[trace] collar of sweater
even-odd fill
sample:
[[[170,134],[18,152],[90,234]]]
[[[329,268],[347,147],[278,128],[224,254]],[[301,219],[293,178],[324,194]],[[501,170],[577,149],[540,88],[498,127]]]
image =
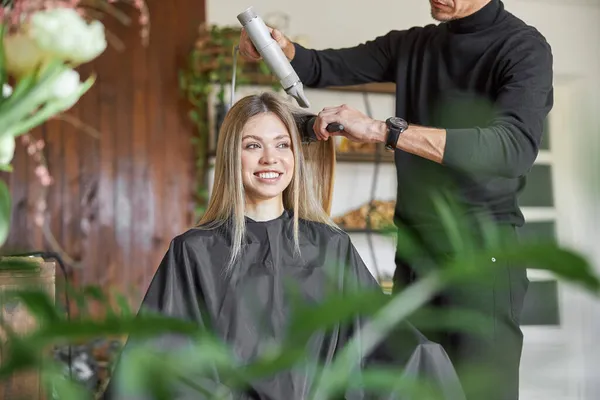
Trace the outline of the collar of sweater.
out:
[[[447,22],[446,25],[449,31],[455,33],[472,33],[480,31],[490,27],[499,21],[504,12],[504,6],[501,0],[492,0],[478,11],[466,17]]]

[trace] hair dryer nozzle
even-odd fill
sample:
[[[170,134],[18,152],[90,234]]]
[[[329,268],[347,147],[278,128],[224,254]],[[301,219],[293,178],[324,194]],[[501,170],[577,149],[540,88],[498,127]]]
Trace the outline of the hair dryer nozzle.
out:
[[[285,90],[287,94],[295,98],[301,108],[309,108],[310,104],[304,93],[302,82],[298,81],[292,86],[286,89]]]

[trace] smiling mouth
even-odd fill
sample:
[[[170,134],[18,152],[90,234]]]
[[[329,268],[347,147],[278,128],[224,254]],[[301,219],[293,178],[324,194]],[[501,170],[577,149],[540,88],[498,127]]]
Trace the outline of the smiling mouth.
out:
[[[269,181],[273,181],[278,179],[283,173],[272,171],[268,171],[270,172],[260,172],[253,174],[257,177],[262,180]]]

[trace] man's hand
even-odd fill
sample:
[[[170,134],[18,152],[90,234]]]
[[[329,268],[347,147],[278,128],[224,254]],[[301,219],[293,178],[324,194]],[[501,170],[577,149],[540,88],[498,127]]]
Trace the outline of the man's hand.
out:
[[[346,105],[334,107],[325,107],[318,115],[314,125],[314,130],[319,140],[326,140],[331,136],[343,136],[352,141],[366,143],[383,143],[385,140],[387,129],[385,122],[372,119],[361,112],[353,108]],[[338,123],[344,125],[344,130],[340,132],[329,132],[325,129],[329,123]]]
[[[260,60],[262,58],[249,37],[245,29],[242,27],[239,44],[239,49],[240,55],[249,60],[254,61]],[[273,38],[279,45],[290,62],[295,57],[295,49],[293,43],[284,35],[278,30],[267,26]]]

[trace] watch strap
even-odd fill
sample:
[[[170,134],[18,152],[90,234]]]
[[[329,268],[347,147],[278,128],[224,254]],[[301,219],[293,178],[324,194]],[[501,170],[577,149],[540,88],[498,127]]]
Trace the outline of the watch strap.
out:
[[[385,148],[390,151],[395,151],[400,134],[406,130],[407,126],[405,121],[397,118],[388,118],[386,121],[387,129],[388,127],[388,132],[385,144]],[[394,121],[396,119],[398,120],[398,122]]]

